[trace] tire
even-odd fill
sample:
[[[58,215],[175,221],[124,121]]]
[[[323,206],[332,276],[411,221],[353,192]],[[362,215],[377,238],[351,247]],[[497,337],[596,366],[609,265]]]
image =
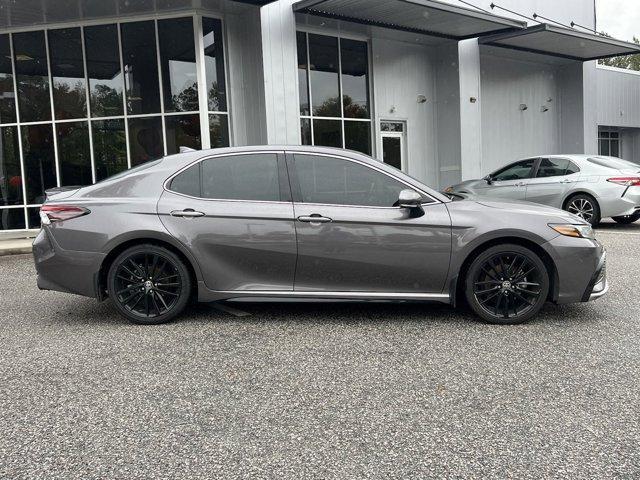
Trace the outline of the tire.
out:
[[[621,216],[616,216],[611,218],[617,223],[620,224],[630,224],[636,222],[639,218],[640,220],[640,212],[638,212],[631,215]]]
[[[538,313],[546,301],[549,290],[549,277],[546,267],[538,255],[527,248],[513,244],[505,244],[492,247],[480,253],[468,268],[465,279],[465,295],[468,305],[484,321],[496,324],[519,324],[528,321]]]
[[[191,293],[191,280],[189,271],[184,263],[176,254],[165,248],[150,244],[142,244],[127,249],[117,256],[110,266],[107,279],[108,293],[118,312],[133,323],[149,325],[166,323],[173,319],[183,311],[189,300]]]
[[[576,214],[595,227],[599,225],[601,218],[600,208],[595,198],[587,194],[577,194],[570,197],[565,203],[564,210]]]

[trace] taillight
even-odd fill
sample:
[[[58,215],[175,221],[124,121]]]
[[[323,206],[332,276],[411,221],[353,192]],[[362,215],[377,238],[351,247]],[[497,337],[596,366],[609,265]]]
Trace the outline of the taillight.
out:
[[[41,223],[48,225],[54,222],[67,220],[91,213],[89,209],[83,207],[68,205],[45,205],[40,208]]]
[[[625,186],[640,186],[640,177],[615,177],[611,178],[608,178],[607,181],[613,183],[614,183]]]

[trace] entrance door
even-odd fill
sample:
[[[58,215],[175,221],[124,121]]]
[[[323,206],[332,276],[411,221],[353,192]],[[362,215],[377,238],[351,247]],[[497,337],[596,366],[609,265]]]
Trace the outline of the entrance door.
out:
[[[398,169],[406,172],[405,145],[405,130],[403,122],[397,122],[383,121],[381,124],[382,156],[383,162],[388,164]]]

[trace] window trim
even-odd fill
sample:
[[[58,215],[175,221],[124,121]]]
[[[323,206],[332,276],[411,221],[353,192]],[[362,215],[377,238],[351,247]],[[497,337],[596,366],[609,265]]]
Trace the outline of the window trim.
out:
[[[420,188],[405,181],[375,166],[362,161],[345,156],[334,154],[319,153],[306,151],[288,150],[286,154],[287,165],[293,198],[293,204],[298,203],[306,205],[321,206],[378,209],[400,209],[404,207],[397,206],[383,207],[385,206],[363,205],[335,204],[307,202],[303,201],[296,170],[295,163],[295,155],[318,156],[327,157],[342,160],[346,160],[376,171],[392,179],[401,183],[431,200],[422,205],[427,205],[443,203]]]
[[[284,151],[280,150],[266,150],[264,151],[256,151],[238,152],[220,153],[199,158],[176,171],[163,182],[163,190],[172,194],[201,201],[228,202],[258,203],[273,204],[289,204],[293,201],[282,200],[283,186],[282,183],[282,172],[280,164],[284,161]],[[175,191],[170,189],[170,184],[173,179],[188,169],[197,165],[201,168],[203,161],[223,157],[254,155],[262,155],[264,154],[275,154],[277,159],[277,169],[279,188],[279,192],[281,200],[257,200],[212,198],[202,197],[197,197]],[[290,186],[285,183],[284,188]]]

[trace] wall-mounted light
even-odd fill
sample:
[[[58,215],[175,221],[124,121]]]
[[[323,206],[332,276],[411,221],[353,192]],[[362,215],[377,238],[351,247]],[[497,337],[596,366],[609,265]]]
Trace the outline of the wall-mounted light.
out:
[[[470,103],[472,103],[472,104],[477,102],[477,98],[472,96],[472,97],[469,98]]]
[[[422,104],[427,102],[427,97],[424,95],[421,94],[417,96],[417,102],[418,104]]]
[[[391,106],[390,110],[389,110],[392,114],[396,112],[396,106],[394,105],[392,106]]]
[[[541,106],[540,111],[543,112],[543,113],[548,111],[549,109],[546,105],[542,105],[544,106]]]
[[[528,109],[528,106],[525,104],[523,103],[519,105],[519,109],[520,111],[524,111]]]

